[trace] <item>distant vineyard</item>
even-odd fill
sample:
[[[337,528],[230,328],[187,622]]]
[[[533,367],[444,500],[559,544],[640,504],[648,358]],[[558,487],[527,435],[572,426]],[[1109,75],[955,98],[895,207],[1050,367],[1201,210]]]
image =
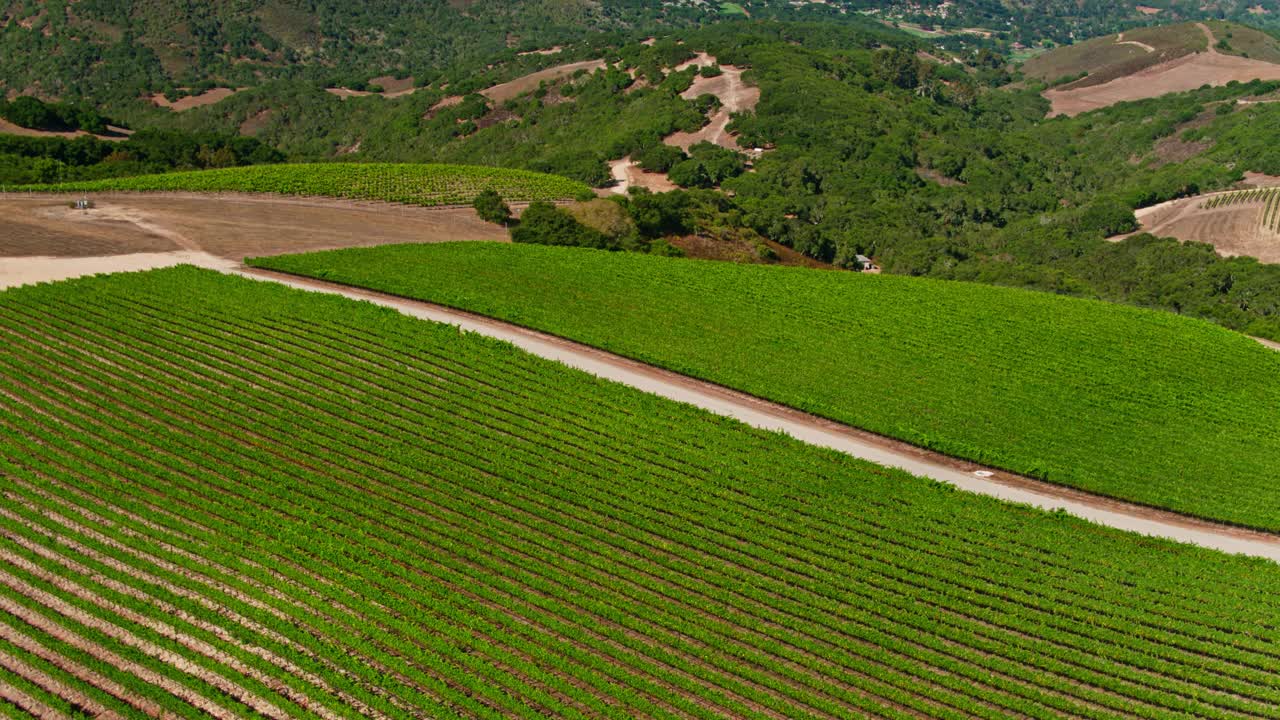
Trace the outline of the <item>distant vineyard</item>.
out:
[[[0,298],[0,511],[0,715],[21,709],[41,717],[316,718],[888,718],[1279,718],[1280,567],[1124,533],[955,491],[592,378],[497,343],[362,304],[187,268],[19,289]]]
[[[1212,209],[1261,205],[1259,216],[1259,229],[1273,233],[1280,233],[1280,188],[1272,187],[1246,190],[1217,194],[1201,202],[1200,209]]]
[[[250,260],[253,264],[428,300],[517,322],[933,449],[1083,489],[1201,516],[1280,531],[1280,422],[1280,355],[1222,328],[1176,315],[1025,291],[888,276],[870,277],[828,271],[755,267],[518,245],[454,243],[429,246],[392,246]]]
[[[470,203],[480,191],[492,188],[509,201],[553,200],[568,199],[591,191],[584,184],[558,176],[513,169],[462,165],[325,163],[321,164],[263,165],[202,171],[184,172],[42,186],[27,186],[7,189],[68,192],[157,191],[278,193],[288,195],[319,196],[364,200],[376,200],[426,206]]]

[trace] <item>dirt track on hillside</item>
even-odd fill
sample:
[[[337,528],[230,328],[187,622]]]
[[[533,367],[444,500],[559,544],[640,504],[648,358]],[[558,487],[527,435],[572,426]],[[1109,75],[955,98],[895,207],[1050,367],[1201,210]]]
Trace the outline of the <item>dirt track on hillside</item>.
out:
[[[1074,89],[1045,91],[1044,96],[1052,102],[1051,115],[1073,116],[1122,102],[1157,97],[1169,93],[1190,91],[1205,85],[1222,86],[1233,80],[1247,82],[1255,79],[1268,80],[1280,79],[1280,65],[1236,56],[1220,54],[1215,48],[1216,40],[1208,26],[1198,24],[1208,39],[1208,51],[1184,56],[1099,85]]]

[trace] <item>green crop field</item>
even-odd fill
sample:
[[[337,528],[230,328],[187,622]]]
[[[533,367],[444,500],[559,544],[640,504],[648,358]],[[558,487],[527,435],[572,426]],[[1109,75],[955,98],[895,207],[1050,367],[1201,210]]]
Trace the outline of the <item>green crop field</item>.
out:
[[[1280,355],[1224,328],[1166,313],[1025,291],[959,283],[814,270],[756,267],[518,245],[456,243],[430,246],[394,246],[258,259],[251,264],[357,285],[471,310],[563,336],[930,448],[1094,492],[1182,512],[1274,531],[1280,524]]]
[[[584,375],[498,343],[368,305],[188,268],[26,287],[0,297],[0,563],[0,707],[131,717],[404,717],[1207,718],[1280,717],[1279,566],[1119,532],[959,492]]]
[[[508,201],[554,200],[568,199],[591,191],[586,185],[563,177],[521,170],[467,165],[351,163],[265,165],[120,178],[42,186],[26,186],[6,189],[25,191],[84,192],[128,191],[251,192],[385,201],[427,206],[470,203],[480,191],[493,188]]]

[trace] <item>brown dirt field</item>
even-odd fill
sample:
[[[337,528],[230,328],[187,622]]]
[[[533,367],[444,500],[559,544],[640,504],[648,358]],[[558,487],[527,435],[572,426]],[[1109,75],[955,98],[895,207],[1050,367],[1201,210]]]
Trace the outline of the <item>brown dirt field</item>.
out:
[[[78,212],[69,208],[70,195],[0,195],[0,221],[6,229],[0,236],[0,287],[105,272],[131,271],[178,264],[233,265],[246,257],[380,244],[466,240],[506,241],[506,229],[480,220],[470,208],[421,208],[383,203],[229,194],[95,194],[96,209]]]
[[[1050,89],[1043,94],[1052,104],[1050,115],[1062,115],[1073,116],[1122,102],[1157,97],[1170,93],[1194,90],[1205,84],[1221,86],[1233,80],[1247,82],[1255,79],[1270,80],[1280,79],[1280,65],[1219,53],[1213,47],[1216,41],[1207,26],[1200,25],[1209,42],[1208,51],[1185,56],[1147,68],[1139,72],[1098,85],[1071,89]]]
[[[226,88],[215,88],[198,95],[185,97],[175,102],[168,101],[163,94],[152,95],[150,101],[158,107],[167,108],[175,112],[184,112],[196,108],[214,104],[233,95],[240,90]]]
[[[202,251],[227,259],[361,245],[472,239],[501,240],[507,236],[503,228],[480,220],[470,208],[420,208],[383,203],[228,194],[216,195],[147,193],[93,195],[97,208],[80,212],[68,208],[69,195],[0,195],[0,216],[8,227],[18,229],[0,237],[0,256],[45,255],[70,257],[179,250]]]
[[[1162,237],[1172,237],[1181,241],[1208,243],[1221,255],[1253,257],[1264,263],[1280,263],[1280,234],[1261,227],[1261,217],[1266,205],[1262,201],[1209,209],[1201,207],[1205,199],[1218,193],[1171,201],[1140,210],[1135,214],[1140,224],[1140,231]],[[1274,187],[1280,185],[1280,178],[1250,172],[1243,184],[1252,187]],[[1134,233],[1109,238],[1119,242]]]
[[[632,159],[628,156],[621,159],[612,161],[610,165],[612,176],[615,182],[611,187],[601,189],[596,193],[602,196],[624,194],[632,187],[642,187],[656,193],[667,192],[678,188],[665,174],[646,171],[639,167],[632,164]]]
[[[606,64],[603,60],[590,60],[560,65],[535,72],[505,83],[498,84],[480,92],[480,94],[495,102],[501,103],[536,89],[541,82],[557,80],[571,75],[579,70],[585,70],[591,72],[604,68]]]
[[[732,113],[754,110],[760,99],[760,88],[747,85],[742,81],[743,69],[729,65],[722,65],[722,75],[712,78],[696,77],[691,87],[682,94],[683,99],[692,100],[703,94],[712,94],[720,99],[723,106],[712,115],[708,124],[695,133],[678,132],[664,139],[665,144],[681,147],[686,150],[694,144],[705,141],[733,150],[742,150],[735,137],[730,134],[727,129]],[[683,69],[693,66],[701,67],[713,64],[717,61],[705,53],[699,53],[697,58],[681,65],[676,69]]]

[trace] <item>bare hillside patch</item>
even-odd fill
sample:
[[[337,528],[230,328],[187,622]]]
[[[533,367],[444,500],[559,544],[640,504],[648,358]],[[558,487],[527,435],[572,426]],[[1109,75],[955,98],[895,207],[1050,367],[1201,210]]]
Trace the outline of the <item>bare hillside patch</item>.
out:
[[[151,96],[150,101],[158,107],[165,108],[175,112],[184,112],[196,108],[214,104],[234,95],[241,90],[220,87],[212,89],[196,95],[187,96],[175,101],[170,101],[162,94],[158,93]]]

